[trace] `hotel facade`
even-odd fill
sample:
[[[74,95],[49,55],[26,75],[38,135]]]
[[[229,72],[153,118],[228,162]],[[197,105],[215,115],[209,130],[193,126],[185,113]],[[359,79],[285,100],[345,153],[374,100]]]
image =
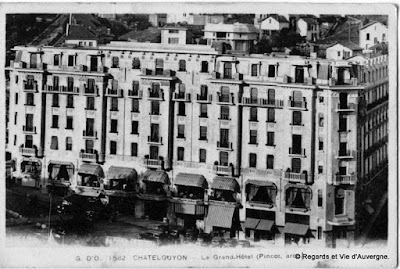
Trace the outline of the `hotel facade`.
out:
[[[359,219],[358,210],[362,210],[368,198],[366,183],[387,167],[388,57],[384,55],[371,59],[359,58],[340,61],[286,55],[222,54],[211,46],[118,42],[96,47],[14,47],[16,57],[9,67],[10,81],[9,141],[7,148],[15,162],[14,176],[24,185],[69,189],[80,195],[95,197],[104,196],[123,204],[126,212],[140,218],[161,219],[190,228],[196,227],[207,232],[224,231],[233,236],[244,236],[253,240],[268,240],[277,245],[301,244],[334,247],[351,245],[366,223]]]

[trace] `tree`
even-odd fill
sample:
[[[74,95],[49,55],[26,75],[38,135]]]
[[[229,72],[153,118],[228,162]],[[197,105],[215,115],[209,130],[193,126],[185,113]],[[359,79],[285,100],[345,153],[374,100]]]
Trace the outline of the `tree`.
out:
[[[297,45],[295,44],[302,43],[304,40],[304,38],[294,31],[287,28],[283,28],[279,33],[279,34],[277,37],[273,42],[273,43],[275,46],[283,48],[284,47],[292,47]]]

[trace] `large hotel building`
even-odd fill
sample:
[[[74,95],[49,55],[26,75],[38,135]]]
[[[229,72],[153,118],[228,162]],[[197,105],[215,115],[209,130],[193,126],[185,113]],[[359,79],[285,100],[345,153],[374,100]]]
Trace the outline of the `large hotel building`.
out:
[[[107,197],[127,213],[140,218],[163,220],[190,228],[196,227],[205,231],[224,231],[233,236],[240,235],[255,240],[270,240],[277,245],[306,244],[334,247],[348,246],[365,226],[366,207],[372,215],[379,199],[368,194],[388,180],[379,174],[387,168],[388,100],[388,55],[371,58],[357,57],[341,61],[287,55],[229,54],[211,46],[143,43],[115,41],[105,45],[98,45],[89,40],[76,45],[34,47],[20,46],[14,48],[16,55],[9,68],[10,84],[9,138],[7,149],[16,163],[14,174],[25,185],[70,189],[79,195]]]

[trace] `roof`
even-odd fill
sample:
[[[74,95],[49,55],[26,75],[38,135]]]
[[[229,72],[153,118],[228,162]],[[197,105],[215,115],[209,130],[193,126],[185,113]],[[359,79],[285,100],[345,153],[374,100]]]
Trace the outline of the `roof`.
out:
[[[103,170],[100,165],[94,164],[90,164],[84,163],[84,165],[83,163],[79,169],[78,174],[84,174],[95,175],[99,177],[104,177],[104,173]]]
[[[111,166],[108,171],[107,176],[108,179],[127,179],[135,181],[137,180],[137,173],[135,169],[131,168],[114,166]]]
[[[327,49],[336,45],[339,44],[345,47],[350,49],[351,50],[361,50],[363,49],[356,44],[352,42],[346,41],[342,41],[340,42],[336,42],[331,45],[327,47]]]
[[[388,48],[388,44],[383,42],[382,43],[378,43],[373,46],[368,48],[370,50],[381,50],[386,49]]]
[[[285,17],[281,15],[273,14],[274,15],[267,16],[264,20],[268,19],[269,18],[273,18],[279,22],[288,22],[288,21]]]
[[[235,207],[228,207],[212,205],[209,205],[208,212],[207,216],[205,220],[205,224],[206,226],[227,228],[231,228],[232,226],[232,222],[235,210]]]
[[[273,182],[261,180],[253,180],[251,179],[246,181],[246,185],[249,184],[259,186],[263,186],[276,188],[276,186]]]
[[[241,191],[238,183],[235,178],[228,177],[216,176],[213,180],[211,187],[212,189],[227,190],[237,192]]]
[[[261,219],[256,228],[256,230],[268,231],[272,231],[271,230],[275,222],[272,220]]]
[[[220,23],[218,24],[206,24],[204,28],[204,32],[226,32],[245,33],[257,33],[257,30],[254,25],[248,24],[235,23],[233,24],[226,24]]]
[[[97,39],[96,35],[89,30],[84,27],[85,26],[75,25],[71,25],[70,24],[68,33],[69,32],[68,36],[65,37],[66,40],[97,40]]]
[[[142,178],[143,181],[156,182],[168,184],[169,182],[169,178],[167,174],[163,171],[161,171],[147,170],[144,174]]]
[[[245,228],[250,229],[255,229],[260,221],[260,219],[248,218],[246,218],[245,223]]]
[[[176,177],[175,176],[174,184],[176,185],[180,185],[196,187],[200,187],[204,189],[205,189],[209,186],[208,185],[207,181],[204,176],[197,174],[182,173],[178,173]]]
[[[318,24],[318,22],[315,18],[307,17],[300,17],[299,20],[301,19],[307,23],[308,24]]]
[[[366,24],[367,25],[362,26],[360,30],[367,28],[377,23],[381,24],[386,27],[388,27],[386,25],[380,22],[376,21],[372,21]]]
[[[149,41],[155,43],[160,42],[161,36],[161,31],[159,28],[153,27],[149,27],[149,28],[142,31],[137,31],[133,30],[118,37],[119,40],[128,40],[133,39],[139,42],[144,42]]]
[[[171,29],[172,31],[172,29],[176,30],[174,29],[179,30],[188,30],[188,28],[180,25],[175,24],[173,25],[167,25],[169,24],[166,25],[160,29],[163,30],[167,30]]]
[[[294,223],[288,223],[290,222],[286,223],[284,228],[283,233],[295,234],[297,235],[304,236],[308,233],[309,229],[309,225]]]

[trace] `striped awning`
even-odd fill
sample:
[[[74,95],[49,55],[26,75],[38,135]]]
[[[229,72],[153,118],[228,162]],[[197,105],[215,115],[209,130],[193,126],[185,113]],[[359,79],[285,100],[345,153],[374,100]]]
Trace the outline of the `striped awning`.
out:
[[[256,228],[256,230],[268,231],[272,231],[271,230],[274,224],[274,221],[271,220],[261,219]]]
[[[126,179],[134,181],[138,180],[137,179],[137,173],[135,169],[126,167],[111,166],[108,171],[107,176],[107,177],[109,180],[114,179]]]
[[[231,228],[232,226],[233,217],[235,209],[234,207],[218,206],[214,205],[210,205],[208,209],[208,214],[205,221],[205,225],[206,225],[210,227],[214,227]]]
[[[257,226],[260,221],[260,219],[248,218],[246,218],[245,223],[245,228],[250,229],[256,229]]]
[[[87,174],[94,175],[99,177],[104,178],[104,174],[103,170],[100,165],[92,164],[82,164],[80,168],[79,169],[78,174]]]
[[[144,181],[153,182],[157,182],[167,184],[169,184],[169,178],[167,174],[163,171],[161,171],[147,170],[143,175],[142,180]]]
[[[249,184],[258,186],[262,186],[276,188],[276,185],[273,183],[269,181],[255,180],[251,179],[246,181],[246,185]]]
[[[200,187],[204,189],[205,189],[209,186],[208,185],[207,181],[204,176],[197,174],[182,173],[178,173],[176,177],[175,178],[175,182],[174,180],[175,185],[179,185],[196,187]]]
[[[228,177],[216,176],[213,180],[211,187],[213,189],[223,190],[227,190],[231,191],[238,192],[240,191],[240,187],[238,183],[235,178]]]
[[[308,233],[309,229],[309,225],[294,223],[286,223],[284,228],[283,233],[293,234],[297,235],[304,236]]]

